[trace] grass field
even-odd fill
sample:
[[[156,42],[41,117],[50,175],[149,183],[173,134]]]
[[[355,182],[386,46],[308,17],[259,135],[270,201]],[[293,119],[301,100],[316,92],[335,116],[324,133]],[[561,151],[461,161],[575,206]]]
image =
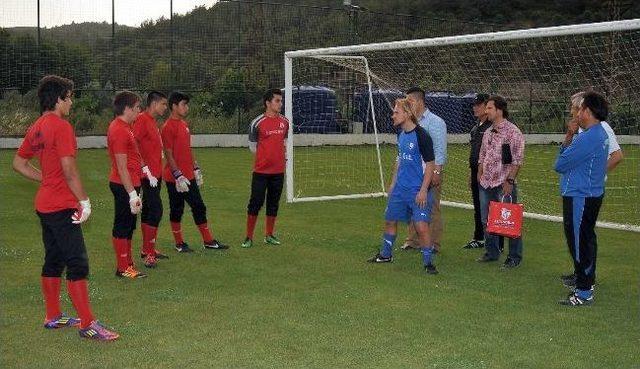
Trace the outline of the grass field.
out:
[[[506,368],[638,368],[640,363],[640,303],[639,296],[640,234],[598,229],[599,251],[596,303],[590,307],[572,309],[555,304],[568,293],[557,277],[571,269],[560,224],[527,220],[524,227],[524,263],[514,271],[500,271],[498,264],[479,264],[474,261],[480,252],[460,249],[472,234],[471,211],[444,208],[446,227],[442,255],[436,258],[441,274],[433,277],[422,274],[419,253],[396,251],[396,261],[390,265],[371,265],[363,262],[379,248],[384,199],[374,199],[291,204],[282,203],[278,230],[284,245],[272,248],[261,244],[247,250],[238,247],[244,236],[245,212],[249,189],[251,155],[244,149],[202,149],[195,152],[205,172],[204,196],[216,236],[233,247],[225,252],[198,250],[193,254],[179,255],[173,251],[166,210],[157,245],[171,256],[143,280],[120,280],[113,276],[115,260],[111,245],[112,199],[107,184],[108,158],[105,150],[82,150],[79,155],[82,176],[93,203],[92,219],[83,227],[91,264],[90,290],[96,316],[121,334],[121,340],[107,344],[83,341],[74,329],[47,331],[42,328],[43,306],[38,280],[43,256],[38,220],[31,208],[36,186],[9,170],[13,151],[0,151],[0,278],[0,368]],[[186,240],[196,247],[200,236],[188,216],[184,226]],[[67,312],[73,312],[65,293],[63,306]],[[557,201],[556,193],[548,193],[549,201]],[[257,235],[263,227],[261,216]],[[134,240],[139,245],[139,231]]]

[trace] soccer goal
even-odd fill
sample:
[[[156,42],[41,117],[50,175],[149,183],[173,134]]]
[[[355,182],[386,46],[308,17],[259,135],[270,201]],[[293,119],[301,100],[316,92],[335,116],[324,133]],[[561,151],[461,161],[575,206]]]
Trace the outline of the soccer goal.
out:
[[[292,202],[382,196],[389,182],[394,162],[396,137],[390,117],[394,100],[410,87],[419,86],[427,90],[426,106],[446,121],[448,130],[448,160],[445,170],[443,194],[444,204],[470,208],[471,198],[468,183],[469,130],[474,123],[471,106],[476,93],[497,93],[507,98],[511,119],[526,134],[525,162],[519,176],[520,197],[529,217],[560,221],[561,209],[557,176],[552,168],[569,116],[569,97],[576,92],[591,89],[603,92],[611,103],[608,121],[616,133],[625,157],[623,161],[608,177],[605,202],[600,216],[601,226],[640,231],[640,62],[640,19],[630,20],[401,41],[285,52],[285,114],[292,124],[292,133],[287,143],[287,201]]]

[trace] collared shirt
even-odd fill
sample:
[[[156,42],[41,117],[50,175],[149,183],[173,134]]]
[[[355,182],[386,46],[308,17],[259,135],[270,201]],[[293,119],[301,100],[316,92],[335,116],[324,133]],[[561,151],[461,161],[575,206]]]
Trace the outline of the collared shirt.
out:
[[[420,118],[418,122],[421,127],[424,128],[430,137],[432,139],[436,165],[445,165],[447,158],[447,128],[444,120],[427,109]]]
[[[501,124],[494,124],[484,133],[479,158],[479,166],[482,166],[483,172],[480,181],[480,185],[484,188],[494,188],[502,185],[506,180],[512,165],[522,166],[524,156],[524,147],[525,145],[524,136],[517,126],[505,119]],[[503,145],[509,145],[512,158],[512,164],[503,164]]]

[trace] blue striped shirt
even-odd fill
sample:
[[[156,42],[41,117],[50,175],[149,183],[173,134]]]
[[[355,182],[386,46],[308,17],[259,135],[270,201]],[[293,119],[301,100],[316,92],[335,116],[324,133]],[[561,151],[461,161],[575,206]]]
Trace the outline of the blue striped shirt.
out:
[[[419,125],[425,129],[430,137],[432,139],[436,165],[445,165],[447,158],[447,128],[444,120],[427,109],[419,119]]]

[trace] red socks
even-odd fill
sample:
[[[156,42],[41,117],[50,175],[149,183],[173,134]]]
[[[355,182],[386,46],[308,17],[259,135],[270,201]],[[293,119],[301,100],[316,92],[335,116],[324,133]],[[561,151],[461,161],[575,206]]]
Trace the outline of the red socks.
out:
[[[127,252],[127,266],[134,265],[134,263],[132,253],[132,240],[130,239],[126,239],[127,243],[126,254]]]
[[[257,220],[257,215],[253,215],[249,214],[247,215],[246,232],[246,237],[250,239],[253,239],[255,227]]]
[[[184,243],[184,241],[182,235],[181,227],[181,223],[177,222],[170,222],[172,231],[175,241],[176,244],[180,244]]]
[[[46,277],[42,276],[41,279],[41,286],[44,299],[45,303],[46,313],[45,319],[48,321],[52,319],[56,318],[61,315],[60,301],[61,279],[60,277]]]
[[[273,235],[274,231],[275,224],[276,220],[276,216],[266,216],[266,236]]]
[[[203,242],[208,243],[213,241],[213,237],[207,223],[206,222],[201,224],[197,225],[202,237],[203,241]]]
[[[117,267],[117,271],[125,271],[130,264],[129,262],[130,256],[129,257],[130,249],[130,240],[117,238],[112,238],[113,247],[116,255]]]
[[[157,234],[157,228],[144,223],[141,224],[142,234],[143,238],[142,253],[146,255],[155,254],[155,245]]]
[[[92,313],[89,301],[88,284],[86,278],[81,280],[73,281],[67,281],[67,288],[69,296],[81,322],[80,327],[83,329],[89,326],[95,319]]]

